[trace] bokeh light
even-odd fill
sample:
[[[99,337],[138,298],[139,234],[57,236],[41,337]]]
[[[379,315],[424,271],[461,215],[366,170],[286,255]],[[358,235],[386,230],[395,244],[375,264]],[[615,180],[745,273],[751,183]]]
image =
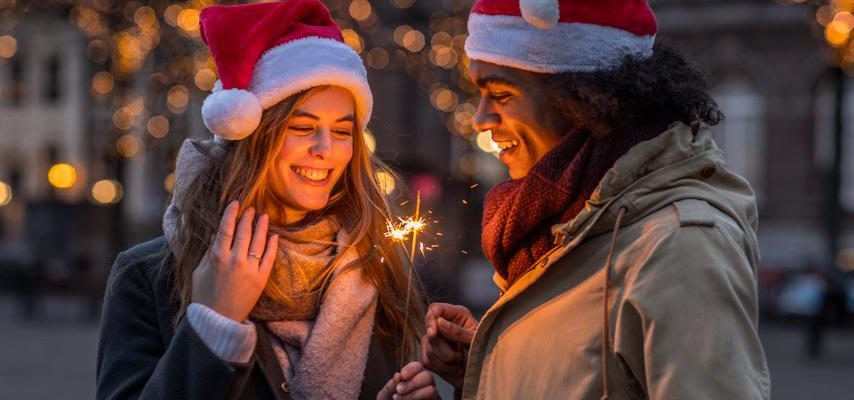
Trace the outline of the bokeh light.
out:
[[[363,134],[365,145],[369,151],[369,152],[373,154],[376,150],[376,140],[374,136],[370,130],[365,130]]]
[[[138,138],[132,134],[125,134],[118,139],[116,143],[116,150],[120,156],[129,159],[134,157],[140,152],[142,144]]]
[[[93,76],[92,83],[92,89],[93,93],[103,96],[111,93],[114,88],[115,82],[112,74],[106,71],[102,71],[97,73]]]
[[[478,132],[476,139],[476,144],[479,149],[484,152],[494,154],[499,153],[500,149],[496,143],[492,139],[492,133],[490,130]]]
[[[11,186],[0,180],[0,207],[8,205],[12,201],[13,197],[13,192]]]
[[[48,172],[48,181],[53,186],[60,189],[67,189],[73,187],[77,181],[77,170],[73,165],[66,163],[60,163],[52,166]]]
[[[18,47],[17,41],[13,36],[9,35],[0,36],[0,57],[5,58],[10,58],[14,57],[17,52]]]
[[[93,185],[90,191],[90,196],[95,203],[102,205],[108,205],[118,203],[123,196],[123,189],[121,183],[114,180],[105,179],[97,182]]]
[[[189,101],[189,91],[185,86],[181,85],[175,85],[170,88],[167,95],[167,103],[170,111],[177,113],[181,113],[185,111],[188,105]]]
[[[146,127],[149,134],[153,137],[157,138],[161,138],[165,137],[168,133],[170,128],[170,124],[168,118],[162,115],[157,115],[150,118],[147,123]]]
[[[175,173],[169,173],[164,179],[163,185],[165,190],[169,193],[171,194],[174,189],[175,182],[176,176],[175,178]]]
[[[396,186],[396,182],[394,176],[387,171],[381,170],[376,172],[375,176],[379,187],[386,195],[390,195],[395,190]]]

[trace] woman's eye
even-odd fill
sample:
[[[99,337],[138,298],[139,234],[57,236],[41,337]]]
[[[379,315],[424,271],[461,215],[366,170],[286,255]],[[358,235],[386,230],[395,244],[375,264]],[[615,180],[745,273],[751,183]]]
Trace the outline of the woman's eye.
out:
[[[340,136],[352,136],[352,132],[349,130],[333,130],[333,134],[334,133]]]
[[[314,130],[314,128],[309,126],[289,126],[288,129],[300,132],[310,132]]]

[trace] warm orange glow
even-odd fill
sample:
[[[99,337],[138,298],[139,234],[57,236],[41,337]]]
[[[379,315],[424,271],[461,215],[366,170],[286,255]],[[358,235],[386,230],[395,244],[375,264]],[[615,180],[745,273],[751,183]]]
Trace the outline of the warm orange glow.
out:
[[[167,102],[169,107],[171,111],[179,113],[184,111],[188,105],[189,99],[189,92],[187,88],[182,85],[175,85],[169,89],[167,96]]]
[[[93,201],[98,204],[105,205],[114,204],[120,201],[123,196],[123,189],[121,183],[114,180],[100,180],[93,185],[90,192]]]
[[[363,48],[363,41],[358,33],[351,29],[343,29],[342,34],[347,45],[348,45],[355,51],[361,55]]]
[[[419,31],[414,29],[405,33],[402,38],[402,44],[405,48],[411,52],[417,52],[423,49],[425,45],[425,38],[423,34]]]
[[[825,38],[829,44],[835,47],[841,47],[848,41],[850,33],[854,27],[854,15],[847,11],[843,11],[836,14],[831,22],[825,27]]]
[[[212,90],[215,84],[217,78],[216,73],[212,70],[208,68],[202,68],[195,74],[194,81],[198,88],[204,91],[208,91]]]
[[[125,158],[132,158],[138,154],[141,148],[141,144],[140,140],[131,134],[125,134],[118,139],[116,143],[116,149],[119,154],[120,155]]]
[[[77,181],[77,171],[73,165],[65,163],[60,163],[52,166],[49,170],[48,175],[48,179],[51,185],[60,189],[67,189],[73,187]]]
[[[112,118],[114,124],[118,129],[123,130],[129,130],[133,125],[135,121],[135,117],[131,111],[128,107],[122,107],[115,111]]]
[[[11,58],[16,54],[17,50],[17,40],[12,36],[8,35],[0,36],[0,57],[5,58]]]
[[[115,82],[113,77],[111,73],[104,71],[96,73],[93,77],[92,82],[92,91],[96,94],[101,95],[105,95],[109,94],[113,90]]]
[[[380,47],[376,47],[378,48],[371,49],[366,56],[366,64],[372,68],[377,69],[383,69],[388,65],[389,61],[389,53],[384,49]]]
[[[389,172],[385,171],[377,171],[375,175],[378,184],[381,190],[387,195],[391,194],[395,190],[396,184],[393,176]]]
[[[13,197],[12,189],[9,185],[4,182],[0,181],[0,207],[7,205],[12,201]]]
[[[150,7],[144,6],[137,9],[134,14],[134,22],[138,25],[142,27],[150,29],[157,25],[157,17],[154,10]]]
[[[358,21],[362,21],[366,20],[370,17],[372,12],[372,8],[369,2],[365,0],[356,0],[349,4],[348,10],[350,14],[354,19]]]
[[[163,185],[164,183],[164,188],[167,192],[172,193],[175,183],[175,174],[173,173],[169,173],[164,180]]]
[[[498,153],[500,149],[496,143],[492,140],[491,136],[492,134],[490,130],[479,132],[476,138],[476,143],[478,148],[482,151],[488,153],[494,154]]]
[[[458,103],[457,95],[449,89],[440,89],[433,92],[431,98],[435,107],[440,110],[447,112],[449,112],[455,109]]]
[[[394,29],[392,37],[395,43],[403,47],[403,37],[410,31],[414,29],[408,25],[400,25]]]
[[[363,134],[364,141],[366,146],[370,153],[374,153],[376,149],[376,140],[373,134],[369,130],[365,130]]]
[[[157,115],[150,118],[147,124],[147,130],[149,134],[153,137],[158,138],[162,138],[168,134],[170,127],[169,119],[161,115]]]
[[[198,32],[199,28],[199,23],[200,11],[195,9],[184,9],[179,12],[177,19],[177,25],[183,30],[190,33]]]
[[[163,18],[169,25],[174,26],[178,26],[178,17],[183,8],[180,4],[174,4],[167,7],[163,14]]]

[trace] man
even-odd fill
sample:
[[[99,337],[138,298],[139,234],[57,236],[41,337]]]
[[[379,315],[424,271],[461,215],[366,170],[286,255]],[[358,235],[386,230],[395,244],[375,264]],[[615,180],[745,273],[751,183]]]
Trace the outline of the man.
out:
[[[463,306],[432,304],[426,316],[427,333],[422,339],[422,362],[455,386],[465,399],[769,399],[769,375],[757,331],[756,265],[758,256],[756,236],[757,216],[753,193],[747,182],[726,169],[723,155],[711,138],[710,128],[722,117],[707,93],[701,74],[689,66],[676,51],[653,45],[658,26],[646,0],[521,0],[476,0],[470,18],[466,51],[471,60],[469,73],[483,95],[473,121],[476,129],[491,132],[512,179],[493,188],[487,196],[483,220],[483,250],[495,269],[495,282],[503,294],[478,322]]]

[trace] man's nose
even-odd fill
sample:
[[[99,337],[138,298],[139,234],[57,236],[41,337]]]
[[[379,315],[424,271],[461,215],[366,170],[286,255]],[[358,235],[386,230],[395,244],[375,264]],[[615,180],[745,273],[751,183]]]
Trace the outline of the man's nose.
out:
[[[476,112],[473,116],[472,125],[475,130],[479,132],[490,130],[496,128],[500,123],[500,118],[492,106],[492,102],[485,98],[481,98]]]

